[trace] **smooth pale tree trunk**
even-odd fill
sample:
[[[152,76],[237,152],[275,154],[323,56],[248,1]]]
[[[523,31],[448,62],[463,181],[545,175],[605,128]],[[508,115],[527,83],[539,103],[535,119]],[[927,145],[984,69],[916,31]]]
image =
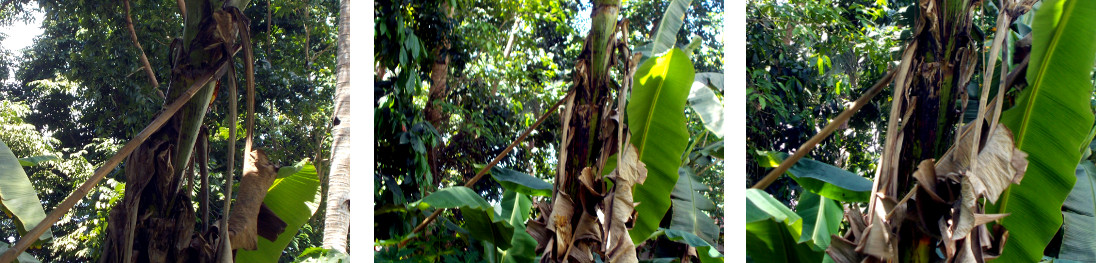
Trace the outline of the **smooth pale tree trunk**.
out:
[[[349,178],[350,166],[350,118],[349,41],[349,0],[341,0],[340,20],[338,30],[338,52],[336,70],[336,82],[335,115],[332,133],[333,140],[325,223],[324,232],[323,247],[346,253],[350,216],[350,182]]]

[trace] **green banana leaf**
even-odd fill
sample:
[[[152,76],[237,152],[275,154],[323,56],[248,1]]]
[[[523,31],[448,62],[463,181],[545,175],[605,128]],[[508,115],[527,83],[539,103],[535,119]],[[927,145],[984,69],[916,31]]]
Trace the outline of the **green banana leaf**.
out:
[[[676,46],[676,37],[682,26],[685,12],[690,7],[692,0],[671,0],[661,19],[651,42],[638,46],[633,49],[634,52],[642,54],[641,60],[641,64],[653,56],[659,56],[668,51]],[[686,53],[687,56],[692,53]]]
[[[1064,220],[1062,227],[1062,238],[1057,257],[1066,260],[1074,260],[1082,262],[1096,262],[1096,198],[1096,168],[1091,161],[1085,160],[1076,169],[1077,181],[1062,207],[1062,213]]]
[[[838,232],[844,213],[843,209],[834,201],[822,196],[809,192],[801,192],[796,212],[803,220],[802,231],[804,232],[796,242],[807,242],[816,251],[825,251],[829,246],[831,238],[831,234],[841,234]]]
[[[634,87],[627,104],[627,114],[628,126],[632,134],[631,143],[636,146],[639,159],[647,166],[648,175],[644,183],[634,185],[637,216],[635,225],[628,233],[635,244],[640,244],[655,231],[670,205],[670,194],[678,178],[677,170],[681,165],[681,157],[685,150],[689,139],[684,112],[687,96],[694,77],[693,67],[687,56],[677,48],[664,55],[647,61],[641,65],[634,75]]]
[[[546,197],[551,197],[553,189],[553,185],[540,179],[528,174],[505,168],[496,166],[491,168],[489,172],[493,179],[506,189],[515,191],[522,194]],[[479,164],[474,164],[475,170],[480,170],[485,165]]]
[[[660,229],[670,240],[685,244],[690,246],[696,248],[698,257],[702,263],[720,262],[724,262],[724,256],[710,243],[690,232],[686,231],[671,229]]]
[[[345,253],[334,250],[317,247],[311,247],[306,249],[295,258],[293,262],[302,263],[349,263],[349,256]]]
[[[36,263],[41,262],[28,253],[24,251],[16,258],[15,262],[20,263]],[[5,253],[11,247],[9,243],[4,242],[0,242],[0,254]]]
[[[23,158],[18,159],[21,166],[27,167],[32,166],[38,165],[44,162],[49,161],[56,161],[61,159],[57,157],[52,155],[41,155],[43,156],[38,156]]]
[[[0,141],[0,209],[8,216],[13,218],[19,234],[22,235],[39,224],[46,216],[44,209],[35,189],[30,180],[12,151],[4,142]],[[38,239],[35,243],[36,247],[45,241],[53,238],[52,231],[48,228]]]
[[[802,187],[812,192],[834,200],[849,202],[866,202],[872,189],[872,182],[868,179],[831,165],[807,158],[802,158],[788,169],[787,174],[792,178]],[[758,164],[763,167],[776,167],[789,156],[786,152],[758,151]]]
[[[303,169],[305,165],[307,165],[309,160],[305,159],[292,166],[284,166],[280,168],[277,172],[276,178],[284,178],[292,175],[299,172]]]
[[[747,200],[746,207],[746,248],[748,261],[757,262],[819,262],[823,260],[824,252],[816,251],[807,242],[799,243],[798,240],[802,234],[803,220],[797,214],[763,191],[756,189],[746,189]]]
[[[724,106],[722,101],[717,98],[715,94],[707,85],[700,82],[693,82],[690,93],[688,97],[688,102],[693,111],[699,115],[705,127],[716,135],[721,138],[724,136],[723,121]]]
[[[679,170],[679,178],[671,195],[673,212],[669,229],[685,231],[693,234],[703,239],[708,243],[716,245],[720,230],[711,217],[710,217],[701,210],[711,211],[717,208],[714,203],[705,196],[699,192],[702,189],[707,188],[688,167],[681,167]]]
[[[447,208],[459,208],[466,223],[462,226],[470,232],[471,237],[484,241],[490,242],[499,248],[505,250],[510,248],[514,230],[512,225],[496,213],[492,205],[471,189],[463,186],[454,186],[441,189],[412,204],[412,206],[422,210],[432,207],[440,209]]]
[[[267,193],[263,201],[267,207],[286,223],[286,230],[279,235],[275,241],[271,241],[264,238],[258,238],[257,250],[237,250],[235,258],[237,262],[277,262],[282,253],[289,244],[297,235],[299,230],[318,209],[321,199],[320,184],[315,167],[311,163],[303,162],[296,165],[297,172],[283,178],[276,178]]]
[[[1075,169],[1081,157],[1080,147],[1087,144],[1091,138],[1086,138],[1094,118],[1090,106],[1092,91],[1091,72],[1096,56],[1096,15],[1096,1],[1077,1],[1046,0],[1036,12],[1032,26],[1033,42],[1027,77],[1030,85],[1021,92],[1014,107],[1002,113],[1001,122],[1013,131],[1017,147],[1027,153],[1029,164],[1022,181],[1006,190],[996,204],[987,203],[986,213],[1011,213],[1000,222],[1010,233],[998,262],[1035,262],[1042,258],[1044,249],[1062,224],[1061,206],[1076,182]]]
[[[513,236],[511,241],[512,247],[502,252],[502,262],[533,262],[536,255],[535,250],[537,243],[535,239],[525,231],[525,222],[528,218],[532,206],[530,198],[523,194],[507,189],[504,193],[501,203],[502,207],[502,217],[507,219],[514,228]]]

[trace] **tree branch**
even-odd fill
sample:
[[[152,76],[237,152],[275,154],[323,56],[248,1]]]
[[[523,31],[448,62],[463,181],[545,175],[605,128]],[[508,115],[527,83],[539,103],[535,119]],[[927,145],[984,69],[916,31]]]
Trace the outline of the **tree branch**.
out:
[[[837,117],[828,124],[817,134],[800,147],[792,156],[786,159],[777,167],[751,188],[756,189],[763,189],[767,187],[786,171],[795,163],[804,156],[820,142],[850,118],[854,113],[867,104],[869,100],[880,92],[892,79],[897,71],[892,70],[856,101],[852,107],[844,111]]]
[[[125,0],[123,1],[125,8],[126,14],[125,18],[127,23],[127,27],[132,41],[139,53],[139,59],[143,66],[153,88],[161,98],[167,98],[158,88],[159,84],[152,69],[142,46],[141,46],[135,33],[135,29],[130,14],[130,7],[129,0]],[[182,8],[182,0],[179,0],[179,2]]]
[[[199,77],[190,87],[168,106],[147,126],[135,137],[125,144],[123,148],[106,162],[103,166],[96,170],[92,176],[68,196],[35,227],[22,236],[15,245],[0,256],[0,262],[12,262],[21,253],[25,250],[63,215],[88,194],[96,184],[100,181],[122,161],[155,132],[159,130],[167,121],[203,87],[211,80],[224,74],[230,62],[226,59],[219,62],[216,72],[208,72],[203,76]]]
[[[558,107],[572,95],[574,94],[574,89],[571,89],[568,93],[538,118],[537,122],[531,126],[489,163],[485,166],[471,179],[463,186],[470,187],[480,180],[481,178],[516,146],[545,120],[550,114],[555,112]],[[409,235],[416,233],[422,230],[438,216],[443,209],[437,209],[414,229]],[[404,247],[411,239],[411,237],[400,242],[399,246]]]

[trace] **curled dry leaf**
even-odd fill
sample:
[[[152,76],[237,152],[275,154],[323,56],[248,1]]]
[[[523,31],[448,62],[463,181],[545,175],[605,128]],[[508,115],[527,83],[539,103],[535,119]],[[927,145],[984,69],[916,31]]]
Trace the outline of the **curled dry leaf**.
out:
[[[833,234],[830,245],[826,250],[826,252],[835,263],[856,263],[860,262],[864,258],[855,252],[855,243],[839,236]]]
[[[897,251],[895,239],[887,223],[881,218],[886,213],[873,213],[868,216],[872,217],[872,223],[868,226],[864,233],[865,237],[861,240],[856,250],[858,252],[873,256],[888,262],[893,262],[897,260]]]
[[[923,161],[918,165],[918,169],[914,172],[913,177],[917,179],[919,186],[925,190],[932,199],[938,202],[947,202],[937,194],[936,186],[938,178],[935,172],[934,164],[934,160],[928,159]]]
[[[604,246],[609,258],[608,262],[638,262],[634,244],[628,234],[628,225],[634,218],[634,209],[635,205],[632,194],[632,188],[637,183],[641,183],[646,179],[647,171],[645,164],[640,161],[635,147],[629,143],[625,143],[623,154],[616,170],[611,173],[608,178],[614,181],[614,185],[610,194],[612,198],[606,198],[601,204],[603,211],[609,211],[609,221],[604,225],[607,229],[603,232],[606,236]]]
[[[998,124],[989,137],[977,156],[978,170],[971,171],[970,152],[974,148],[973,143],[974,137],[969,128],[965,129],[960,141],[947,152],[935,166],[935,173],[939,175],[952,173],[963,174],[970,178],[971,187],[976,197],[983,197],[993,203],[997,201],[1000,195],[1009,185],[1014,183],[1018,184],[1022,179],[1028,163],[1026,158],[1027,154],[1017,148],[1013,140],[1012,132],[1002,124]]]
[[[967,126],[958,142],[935,164],[931,159],[922,161],[913,175],[929,198],[918,202],[936,202],[943,203],[951,210],[944,212],[940,218],[923,218],[922,221],[931,222],[935,221],[943,238],[942,242],[944,254],[948,261],[967,262],[983,257],[983,252],[993,242],[983,225],[1002,218],[1008,214],[980,214],[981,206],[978,202],[978,198],[985,198],[991,202],[995,202],[1003,191],[1011,184],[1020,182],[1026,169],[1027,163],[1025,153],[1016,148],[1011,132],[1004,125],[1000,125],[990,130],[993,134],[987,137],[976,158],[977,165],[972,172],[971,152],[979,145],[974,144],[972,125]],[[958,182],[961,186],[958,194],[939,187],[942,181]],[[959,196],[959,200],[950,200],[940,196],[955,196]]]

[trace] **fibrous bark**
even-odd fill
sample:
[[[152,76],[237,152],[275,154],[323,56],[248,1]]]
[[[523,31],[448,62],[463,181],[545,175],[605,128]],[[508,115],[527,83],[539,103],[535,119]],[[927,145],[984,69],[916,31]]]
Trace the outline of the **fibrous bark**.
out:
[[[614,64],[617,49],[626,38],[626,23],[618,25],[619,0],[613,1],[595,1],[591,30],[585,41],[584,50],[576,62],[573,78],[575,96],[568,100],[562,116],[563,129],[557,177],[551,205],[539,204],[540,217],[528,223],[527,231],[538,241],[537,252],[542,254],[542,262],[592,262],[598,259],[609,262],[637,262],[635,247],[627,233],[628,222],[632,222],[634,207],[631,192],[632,185],[642,182],[646,173],[633,148],[627,141],[622,115],[624,111],[623,98],[619,97],[615,106],[610,95],[615,89],[617,96],[623,96],[631,83],[625,80],[623,87],[610,79],[608,72]],[[602,171],[611,155],[619,153],[623,149],[616,168],[607,178]],[[625,44],[623,57],[627,71],[634,67]],[[614,182],[611,188],[606,180]]]

